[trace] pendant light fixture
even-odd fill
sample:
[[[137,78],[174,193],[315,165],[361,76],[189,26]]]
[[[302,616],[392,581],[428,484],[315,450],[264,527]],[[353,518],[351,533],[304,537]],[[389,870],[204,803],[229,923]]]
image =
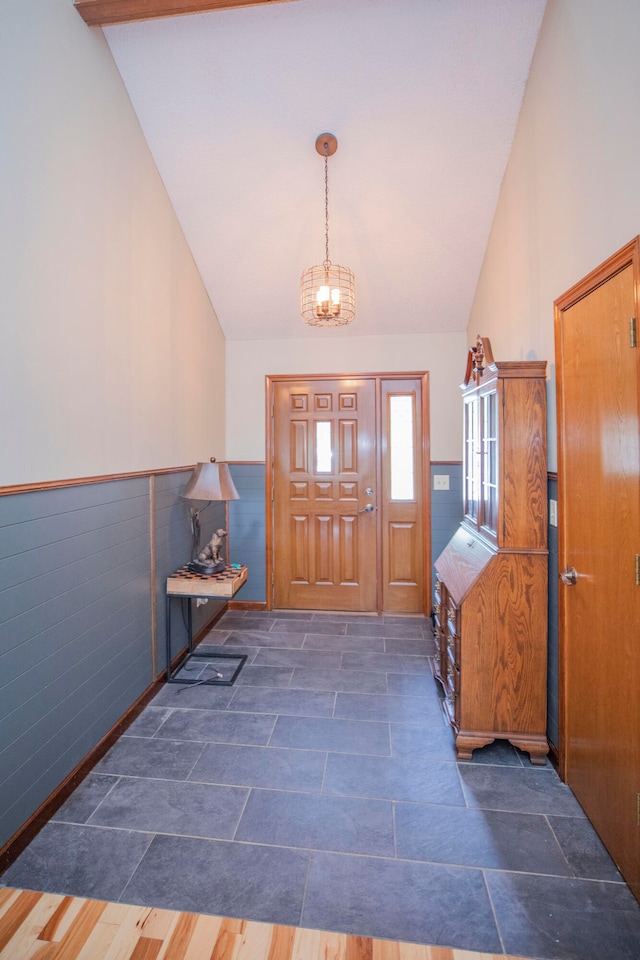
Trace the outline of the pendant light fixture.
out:
[[[354,275],[349,268],[332,263],[329,256],[328,158],[337,151],[337,140],[332,134],[324,133],[317,137],[315,145],[317,152],[324,157],[325,173],[325,259],[323,264],[310,267],[303,272],[301,279],[301,318],[309,325],[323,327],[341,326],[351,322],[355,315],[355,302]]]

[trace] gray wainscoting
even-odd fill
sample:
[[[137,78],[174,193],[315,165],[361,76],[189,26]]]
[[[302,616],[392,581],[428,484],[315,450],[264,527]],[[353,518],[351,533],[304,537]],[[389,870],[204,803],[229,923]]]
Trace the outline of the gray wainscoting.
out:
[[[458,462],[450,463],[431,463],[431,529],[432,563],[436,561],[457,529],[463,517],[462,463]],[[449,490],[434,489],[434,476],[444,476],[449,477]],[[432,568],[432,589],[435,582],[435,568]]]
[[[231,463],[230,469],[240,500],[229,501],[230,553],[230,562],[246,565],[248,569],[248,579],[235,596],[234,600],[243,601],[266,602],[266,532],[265,463]]]
[[[0,496],[0,847],[4,845],[124,715],[156,677],[165,667],[165,578],[189,559],[191,541],[188,506],[180,497],[191,471],[186,471]],[[203,539],[225,522],[225,504],[212,504],[201,513]],[[184,646],[186,635],[183,600],[174,604],[174,656]],[[225,602],[213,600],[193,613],[196,632]],[[154,659],[152,603],[155,594],[156,653]],[[153,524],[155,547],[153,563],[151,553]],[[150,583],[155,569],[155,592]]]
[[[150,615],[150,545],[149,481],[148,477],[0,497],[0,845],[4,844],[104,736],[152,681]]]

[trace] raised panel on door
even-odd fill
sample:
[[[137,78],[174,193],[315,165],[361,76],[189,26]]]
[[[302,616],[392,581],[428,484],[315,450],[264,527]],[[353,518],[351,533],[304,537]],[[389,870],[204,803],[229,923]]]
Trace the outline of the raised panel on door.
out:
[[[329,516],[315,515],[314,562],[315,573],[314,580],[316,584],[334,585],[335,580],[333,569],[333,517]]]
[[[308,422],[301,420],[292,420],[290,426],[291,433],[290,442],[290,470],[291,474],[300,473],[307,473],[308,469]]]
[[[310,557],[309,542],[309,518],[306,514],[301,516],[293,514],[291,518],[290,552],[291,564],[291,577],[294,582],[305,584],[310,583],[309,562]]]
[[[351,420],[339,419],[339,443],[338,447],[339,465],[339,470],[341,474],[358,472],[358,426],[357,421]]]
[[[640,457],[638,397],[638,350],[631,343],[629,318],[636,315],[635,291],[638,273],[638,246],[635,242],[556,303],[556,345],[558,354],[560,523],[560,565],[577,569],[577,583],[560,586],[562,692],[561,757],[565,777],[636,896],[640,897],[640,828],[638,824],[638,795],[640,791],[640,644],[637,637],[640,620],[640,588],[635,583],[636,554],[640,552]]]
[[[344,585],[357,583],[361,578],[360,565],[367,562],[367,558],[361,557],[358,547],[358,528],[359,518],[354,516],[343,516],[339,518],[338,540],[339,570],[339,582]]]
[[[416,584],[416,572],[415,555],[417,531],[415,522],[400,522],[396,521],[389,524],[389,578],[392,583],[407,583]]]

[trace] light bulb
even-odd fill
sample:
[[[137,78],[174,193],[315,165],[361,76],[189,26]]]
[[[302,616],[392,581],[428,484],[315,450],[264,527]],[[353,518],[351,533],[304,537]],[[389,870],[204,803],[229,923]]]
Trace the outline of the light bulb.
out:
[[[319,288],[317,294],[317,302],[320,304],[324,303],[328,303],[330,298],[329,287],[328,285],[324,285]]]

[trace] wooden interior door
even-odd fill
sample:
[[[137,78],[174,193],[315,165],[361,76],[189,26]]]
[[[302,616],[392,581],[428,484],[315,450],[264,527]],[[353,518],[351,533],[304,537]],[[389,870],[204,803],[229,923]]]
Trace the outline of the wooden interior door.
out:
[[[375,443],[371,441],[376,435],[375,382],[366,379],[324,380],[275,382],[274,391],[273,486],[274,508],[274,605],[279,608],[367,611],[376,608],[377,549],[375,492],[377,488]]]
[[[429,489],[427,374],[371,375],[357,377],[267,378],[272,403],[268,434],[268,454],[271,464],[272,513],[267,524],[273,604],[275,608],[428,614],[430,608]]]
[[[578,577],[568,572],[560,588],[561,652],[561,761],[563,774],[635,894],[640,898],[640,588],[637,584],[640,544],[639,350],[634,347],[630,319],[637,316],[638,246],[637,239],[556,302],[556,338],[559,444],[560,568],[575,568]]]

